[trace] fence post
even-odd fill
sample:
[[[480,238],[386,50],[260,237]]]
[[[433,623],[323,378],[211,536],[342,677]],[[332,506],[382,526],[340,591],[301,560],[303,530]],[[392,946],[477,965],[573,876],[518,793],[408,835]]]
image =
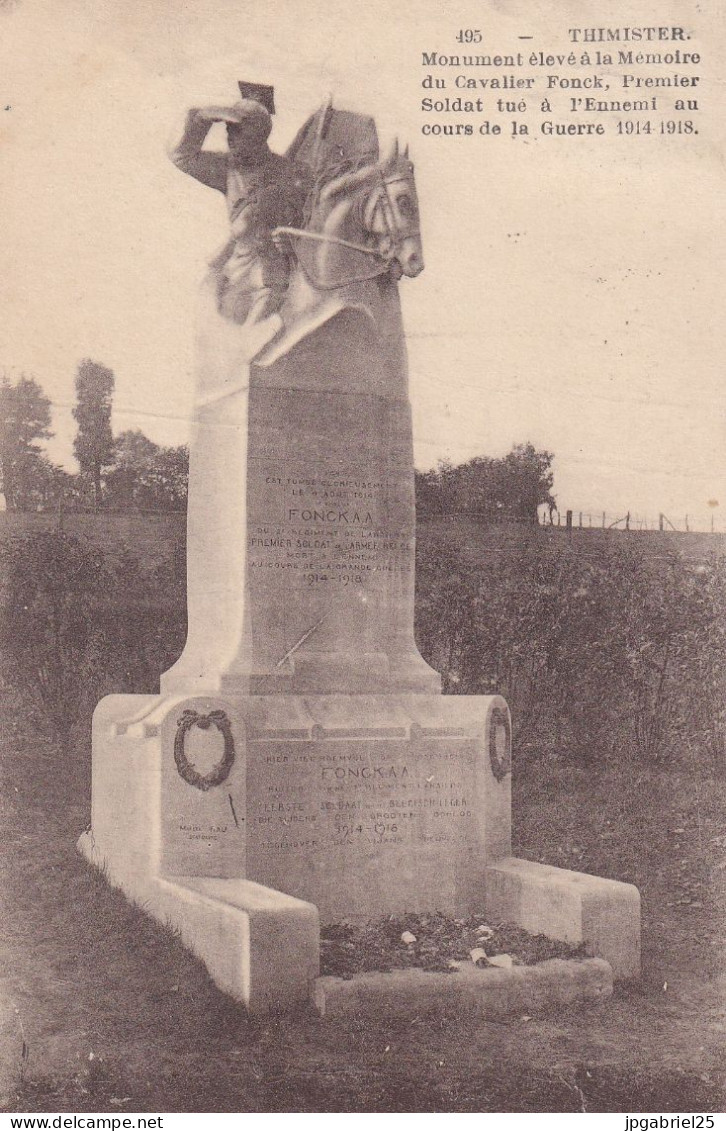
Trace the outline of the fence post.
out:
[[[573,511],[568,509],[566,512],[566,527],[568,532],[572,533],[573,519]]]
[[[605,528],[606,524],[606,512],[602,511],[602,525],[603,529]]]
[[[662,513],[659,513],[658,524],[658,528],[660,532],[664,532],[664,517]]]

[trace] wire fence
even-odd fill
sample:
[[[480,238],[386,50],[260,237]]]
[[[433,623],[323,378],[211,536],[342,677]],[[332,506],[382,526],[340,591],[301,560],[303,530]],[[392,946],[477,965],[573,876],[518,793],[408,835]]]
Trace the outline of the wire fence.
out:
[[[662,512],[655,516],[629,511],[617,513],[604,511],[592,512],[579,510],[542,507],[538,513],[539,523],[544,526],[559,526],[569,528],[587,528],[618,529],[626,531],[650,531],[692,533],[708,533],[721,534],[726,533],[726,524],[723,520],[717,521],[715,513],[705,516],[696,512],[679,515]]]
[[[597,511],[585,511],[540,507],[535,515],[525,515],[513,513],[506,508],[471,509],[467,508],[456,508],[448,510],[428,509],[424,507],[417,507],[417,518],[424,520],[434,520],[454,523],[462,519],[467,519],[483,526],[505,526],[520,525],[530,528],[534,525],[574,530],[581,529],[595,529],[633,532],[646,531],[702,534],[707,533],[726,535],[726,522],[716,520],[715,515],[704,515],[696,512],[679,516],[662,512],[655,517],[632,511],[619,512]]]

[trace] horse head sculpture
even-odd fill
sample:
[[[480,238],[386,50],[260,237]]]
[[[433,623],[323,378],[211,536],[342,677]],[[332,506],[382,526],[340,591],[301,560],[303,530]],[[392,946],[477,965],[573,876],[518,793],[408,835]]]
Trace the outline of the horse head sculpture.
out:
[[[400,156],[397,141],[387,160],[378,166],[380,181],[376,191],[372,192],[364,208],[363,223],[365,231],[377,238],[377,250],[389,267],[394,277],[406,276],[415,278],[424,268],[417,197],[415,187],[413,166],[408,157],[408,146]]]
[[[400,154],[397,142],[387,158],[381,162],[368,164],[353,170],[347,169],[323,183],[318,182],[313,186],[306,211],[307,221],[304,229],[280,228],[273,234],[277,239],[288,236],[300,268],[310,285],[317,290],[329,291],[387,274],[396,282],[403,275],[415,278],[424,268],[417,198],[412,165],[407,150]]]

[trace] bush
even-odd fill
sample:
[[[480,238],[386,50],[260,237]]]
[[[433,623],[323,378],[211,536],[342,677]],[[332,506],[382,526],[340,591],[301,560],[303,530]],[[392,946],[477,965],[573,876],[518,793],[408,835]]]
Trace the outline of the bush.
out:
[[[601,542],[588,554],[580,544],[552,550],[545,533],[517,549],[482,555],[476,562],[446,539],[430,534],[419,543],[417,637],[426,659],[443,674],[445,692],[472,694],[500,693],[508,699],[513,714],[514,736],[520,752],[588,760],[636,755],[650,762],[706,756],[716,770],[725,768],[726,593],[723,558],[694,566],[674,554],[654,563],[633,543]]]
[[[0,633],[2,679],[20,691],[35,720],[64,751],[70,747],[75,726],[82,720],[88,725],[97,701],[109,692],[155,692],[160,672],[172,663],[183,646],[184,619],[183,574],[177,561],[155,572],[145,572],[130,552],[113,561],[86,541],[59,531],[44,531],[15,540],[3,553],[3,611]]]

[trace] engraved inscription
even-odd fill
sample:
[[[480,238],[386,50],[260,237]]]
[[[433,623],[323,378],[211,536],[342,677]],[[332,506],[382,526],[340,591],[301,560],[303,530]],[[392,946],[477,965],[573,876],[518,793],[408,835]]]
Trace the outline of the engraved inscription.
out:
[[[438,749],[435,761],[408,758],[377,760],[375,743],[362,741],[353,751],[348,744],[332,742],[312,754],[293,742],[266,755],[262,743],[259,750],[266,789],[258,792],[249,814],[259,852],[314,847],[323,849],[346,848],[365,852],[371,845],[465,843],[476,835],[474,816],[474,785],[475,755],[473,744],[460,742],[449,752]],[[401,755],[405,755],[405,743],[401,743]]]
[[[228,828],[227,825],[212,825],[205,827],[198,825],[192,825],[180,823],[178,827],[180,832],[186,835],[182,838],[191,841],[203,841],[209,843],[219,841],[222,835],[226,833]]]
[[[413,533],[389,501],[396,496],[398,485],[388,480],[319,478],[267,475],[264,479],[264,504],[264,521],[251,522],[248,540],[248,561],[251,572],[268,571],[290,575],[306,586],[362,586],[371,590],[386,575],[412,572]]]

